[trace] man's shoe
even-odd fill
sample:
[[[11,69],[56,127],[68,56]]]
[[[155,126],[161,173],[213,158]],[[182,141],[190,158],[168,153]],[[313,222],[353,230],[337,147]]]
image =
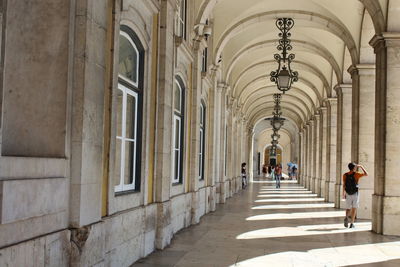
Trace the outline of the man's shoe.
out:
[[[348,225],[348,217],[346,216],[344,220],[344,225],[347,229]]]
[[[349,228],[355,228],[354,224],[352,223],[351,223]]]

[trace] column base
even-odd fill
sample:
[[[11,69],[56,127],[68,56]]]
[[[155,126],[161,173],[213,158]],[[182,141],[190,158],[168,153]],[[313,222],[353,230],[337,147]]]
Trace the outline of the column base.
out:
[[[364,219],[372,219],[372,195],[374,192],[375,191],[371,188],[361,188],[359,189],[360,197],[360,206],[358,210],[357,211],[357,218]]]
[[[345,203],[342,199],[341,194],[342,196],[342,185],[336,183],[335,186],[334,201],[336,209],[337,208],[345,208]]]
[[[383,196],[374,194],[372,197],[373,208],[372,213],[372,230],[377,233],[387,235],[393,235],[400,236],[400,205],[397,203],[400,203],[400,196]]]
[[[335,190],[336,192],[335,185],[335,181],[329,181],[328,186],[328,202],[333,202],[334,204],[335,198]]]
[[[161,203],[157,203],[157,217],[156,240],[156,248],[158,249],[162,249],[169,245],[173,236],[173,230],[171,222],[171,202],[169,199],[168,201]]]
[[[320,184],[321,184],[320,195],[321,197],[326,198],[326,180],[323,178],[322,177]]]

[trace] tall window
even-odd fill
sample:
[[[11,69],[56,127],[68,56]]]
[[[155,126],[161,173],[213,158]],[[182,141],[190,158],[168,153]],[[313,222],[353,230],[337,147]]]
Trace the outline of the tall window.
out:
[[[183,165],[183,150],[184,130],[183,126],[184,122],[184,92],[183,83],[177,79],[175,82],[174,95],[174,105],[173,128],[173,151],[172,160],[173,164],[172,169],[172,183],[175,184],[182,183],[183,179],[183,173],[182,175]]]
[[[183,38],[181,39],[187,40],[186,32],[187,14],[187,0],[181,0],[179,4],[178,16],[177,19],[176,24],[177,35],[181,37]]]
[[[115,192],[132,191],[140,191],[141,128],[142,104],[143,67],[144,61],[143,48],[134,32],[126,26],[121,26],[119,38],[119,76],[117,92],[117,122],[116,145],[116,164],[115,187]]]
[[[208,53],[208,49],[207,47],[205,48],[204,49],[202,53],[202,72],[205,73],[207,72],[207,63],[208,65],[207,61]]]
[[[202,180],[204,179],[204,175],[205,155],[205,141],[206,113],[206,109],[205,105],[202,101],[200,107],[200,130],[199,159],[199,179]]]

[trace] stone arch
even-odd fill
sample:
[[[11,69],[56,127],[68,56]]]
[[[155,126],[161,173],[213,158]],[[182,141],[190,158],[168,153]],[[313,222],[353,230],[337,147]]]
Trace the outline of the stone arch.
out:
[[[297,20],[311,21],[316,22],[317,25],[340,38],[349,49],[353,64],[358,64],[358,51],[353,38],[348,29],[343,25],[332,19],[316,13],[306,11],[292,10],[277,10],[275,11],[269,11],[253,15],[237,22],[223,33],[216,46],[214,62],[217,62],[221,54],[223,49],[229,40],[234,36],[244,30],[247,26],[259,23],[260,22],[278,17],[290,16]]]
[[[378,35],[382,34],[386,29],[386,22],[379,1],[373,0],[359,0],[364,6],[367,10],[370,15],[373,22],[374,28],[375,30],[375,34]]]
[[[294,91],[302,96],[303,96],[311,103],[311,107],[314,112],[316,110],[316,106],[314,102],[313,101],[310,96],[300,89],[296,87],[292,87],[290,91],[285,94],[286,95],[287,95]],[[268,86],[266,87],[261,87],[252,92],[249,96],[249,97],[254,94],[262,90],[270,88],[276,88],[272,86],[268,87]],[[247,97],[244,101],[244,102],[248,101],[248,99]],[[322,105],[322,103],[319,104]]]
[[[332,54],[325,48],[311,43],[299,40],[292,40],[293,44],[302,46],[305,50],[309,50],[315,53],[325,59],[332,67],[334,71],[338,81],[342,82],[342,74],[339,65]],[[239,59],[251,51],[265,47],[267,45],[272,45],[276,43],[276,40],[270,40],[266,41],[260,42],[245,47],[236,53],[228,66],[227,71],[226,80],[229,80],[234,66]]]
[[[303,121],[307,120],[307,115],[300,106],[296,103],[288,102],[283,102],[285,103],[281,103],[282,111],[283,113],[287,107],[288,109],[288,104],[291,108],[292,107],[299,111],[296,113],[300,113],[302,115],[302,119]],[[253,108],[256,109],[261,106],[266,105],[267,105],[273,109],[274,105],[274,101],[269,97],[268,99],[271,101],[266,101],[264,100],[268,97],[262,97],[253,102]],[[242,111],[245,114],[251,113],[251,111],[249,107],[248,109]],[[261,101],[262,101],[262,103],[258,103]]]
[[[284,97],[285,99],[289,98],[291,100],[295,100],[293,101],[298,102],[303,106],[304,106],[305,110],[307,110],[308,115],[312,113],[310,109],[306,103],[301,99],[298,97],[293,95],[285,94]],[[248,110],[246,108],[249,102],[251,103],[249,105],[256,103],[255,102],[251,102],[250,95],[245,101],[243,105],[243,109]],[[272,92],[271,94],[265,95],[264,95],[260,98],[260,97],[256,100],[261,99],[267,98],[272,99],[273,95]],[[284,101],[283,99],[282,101]]]
[[[309,81],[303,78],[300,78],[299,81],[303,82],[303,83],[311,89],[312,89],[320,103],[322,103],[323,98],[322,97],[317,88]],[[248,87],[253,83],[258,81],[261,80],[269,78],[270,77],[266,75],[262,75],[262,76],[257,77],[253,80],[247,84],[238,96],[238,99],[241,99],[243,93],[246,89]]]
[[[256,114],[261,111],[264,111],[263,116],[271,116],[273,110],[273,106],[269,105],[270,106],[266,106],[265,103],[257,106],[248,114],[246,114],[250,121],[254,116]],[[283,113],[282,117],[291,117],[294,122],[298,127],[301,121],[302,122],[305,120],[298,114],[300,113],[290,107],[285,107],[283,111]],[[295,115],[293,116],[290,115]]]
[[[329,84],[325,77],[318,69],[311,65],[301,61],[296,61],[294,63],[302,66],[311,73],[318,77],[324,85],[324,88],[327,94],[328,95],[329,95],[327,87],[328,88],[330,88]],[[272,64],[276,63],[276,62],[272,60],[270,61],[266,61],[258,62],[250,66],[242,71],[236,80],[233,84],[233,94],[235,94],[236,89],[237,85],[243,76],[249,71],[259,66],[264,65],[271,63]]]

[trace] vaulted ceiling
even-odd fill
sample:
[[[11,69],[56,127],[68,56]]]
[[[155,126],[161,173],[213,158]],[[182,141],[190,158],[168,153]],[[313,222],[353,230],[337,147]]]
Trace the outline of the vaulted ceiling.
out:
[[[276,19],[282,17],[294,18],[295,24],[291,31],[292,51],[296,56],[292,68],[299,72],[299,81],[283,96],[282,103],[283,116],[298,126],[309,119],[323,103],[324,99],[335,96],[334,87],[339,84],[351,83],[351,78],[347,70],[352,65],[363,63],[373,63],[374,59],[372,48],[367,44],[374,34],[382,29],[387,0],[239,0],[195,0],[195,9],[197,13],[197,24],[204,23],[207,18],[213,23],[212,57],[215,65],[220,66],[222,73],[221,81],[229,85],[231,96],[235,99],[243,114],[253,126],[263,118],[271,116],[273,105],[272,95],[279,92],[276,87],[270,80],[270,72],[278,67],[272,56],[277,53],[278,35],[279,31],[275,25]],[[368,12],[373,13],[373,20]]]

